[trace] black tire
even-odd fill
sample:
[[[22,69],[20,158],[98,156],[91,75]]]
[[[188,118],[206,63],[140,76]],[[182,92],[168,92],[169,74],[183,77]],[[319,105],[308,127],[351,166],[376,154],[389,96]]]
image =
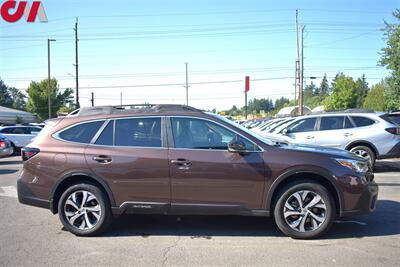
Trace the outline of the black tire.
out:
[[[376,156],[373,150],[370,148],[366,146],[359,145],[359,146],[352,147],[349,151],[357,154],[361,156],[364,156],[357,152],[365,151],[363,152],[367,153],[370,159],[369,160],[372,168],[372,166],[374,166],[376,160]]]
[[[111,206],[107,197],[102,190],[95,185],[87,183],[82,183],[73,185],[66,189],[61,196],[58,205],[58,212],[60,220],[66,229],[72,233],[78,236],[92,236],[97,235],[104,231],[111,224],[112,220]],[[93,216],[93,214],[89,214],[87,218],[89,218],[97,220],[93,227],[89,229],[81,229],[71,224],[67,217],[66,212],[71,212],[65,210],[69,208],[69,206],[66,206],[66,202],[72,194],[81,194],[85,191],[90,193],[96,198],[92,201],[100,206],[100,215],[98,219]],[[76,220],[85,220],[86,214],[85,216],[86,210],[81,217]],[[82,205],[78,205],[76,206],[82,207]]]
[[[299,181],[294,183],[290,184],[281,190],[275,202],[274,209],[274,218],[277,225],[280,230],[285,234],[290,237],[297,239],[313,239],[321,236],[327,232],[331,226],[335,217],[335,205],[333,199],[331,195],[327,189],[321,185],[315,182],[311,181]],[[290,200],[293,194],[300,191],[304,191],[305,190],[318,194],[321,198],[326,208],[324,214],[325,218],[323,222],[314,230],[310,230],[303,232],[299,230],[293,229],[289,224],[285,218],[284,214],[286,201]],[[310,214],[305,216],[307,226],[311,224],[311,221],[307,222],[307,220],[311,220]],[[298,217],[300,220],[301,218],[299,215]],[[290,219],[293,217],[287,217]]]

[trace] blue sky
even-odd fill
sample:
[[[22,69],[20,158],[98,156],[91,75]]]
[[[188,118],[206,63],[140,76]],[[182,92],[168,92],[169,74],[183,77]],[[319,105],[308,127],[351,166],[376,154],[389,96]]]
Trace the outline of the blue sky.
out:
[[[0,21],[0,77],[9,85],[25,90],[31,81],[47,78],[47,38],[58,39],[51,46],[52,76],[58,79],[61,88],[75,87],[74,78],[69,74],[74,74],[74,28],[75,17],[79,18],[80,103],[84,106],[90,105],[90,93],[95,92],[95,105],[118,104],[121,91],[123,96],[123,103],[185,103],[185,62],[189,62],[189,104],[199,108],[223,110],[234,105],[243,106],[244,75],[250,75],[252,80],[249,98],[269,97],[273,99],[283,96],[294,98],[294,70],[296,53],[294,16],[295,10],[299,9],[299,22],[306,26],[304,42],[305,66],[305,77],[315,76],[320,78],[324,73],[333,78],[338,71],[359,78],[364,72],[370,85],[376,83],[387,75],[387,71],[377,65],[380,49],[385,46],[381,30],[384,20],[393,21],[391,14],[400,3],[394,0],[378,1],[231,1],[158,1],[97,1],[55,0],[42,1],[49,23],[26,23],[23,19],[14,24]]]

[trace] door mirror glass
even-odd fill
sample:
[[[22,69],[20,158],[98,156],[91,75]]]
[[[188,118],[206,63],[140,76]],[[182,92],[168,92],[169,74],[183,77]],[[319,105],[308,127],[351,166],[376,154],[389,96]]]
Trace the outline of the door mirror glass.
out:
[[[240,153],[246,151],[246,146],[244,142],[240,140],[234,140],[230,142],[229,141],[228,147],[228,151],[234,153]]]

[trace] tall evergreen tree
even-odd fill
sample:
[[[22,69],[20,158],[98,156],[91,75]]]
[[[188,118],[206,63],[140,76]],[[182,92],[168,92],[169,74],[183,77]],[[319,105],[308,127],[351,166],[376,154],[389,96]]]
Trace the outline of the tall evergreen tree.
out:
[[[385,88],[385,96],[387,109],[400,109],[400,22],[400,9],[396,9],[393,13],[393,15],[397,21],[394,23],[389,23],[385,21],[384,38],[387,42],[387,46],[382,49],[382,54],[381,58],[379,62],[382,66],[387,66],[385,67],[392,71],[390,75],[387,79],[387,88]]]

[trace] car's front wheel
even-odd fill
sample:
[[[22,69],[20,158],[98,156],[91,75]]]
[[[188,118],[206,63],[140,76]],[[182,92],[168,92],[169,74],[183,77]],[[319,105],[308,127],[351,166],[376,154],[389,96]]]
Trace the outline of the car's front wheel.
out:
[[[280,230],[287,235],[293,238],[306,239],[316,238],[324,234],[330,228],[335,216],[335,207],[331,195],[327,189],[319,184],[311,181],[309,182],[298,182],[290,185],[281,190],[276,202],[274,210],[274,215],[275,221]]]
[[[112,220],[112,216],[108,199],[102,191],[95,185],[83,183],[84,184],[76,184],[66,189],[59,200],[58,209],[59,217],[62,223],[67,230],[79,236],[89,236],[98,234],[105,230]]]

